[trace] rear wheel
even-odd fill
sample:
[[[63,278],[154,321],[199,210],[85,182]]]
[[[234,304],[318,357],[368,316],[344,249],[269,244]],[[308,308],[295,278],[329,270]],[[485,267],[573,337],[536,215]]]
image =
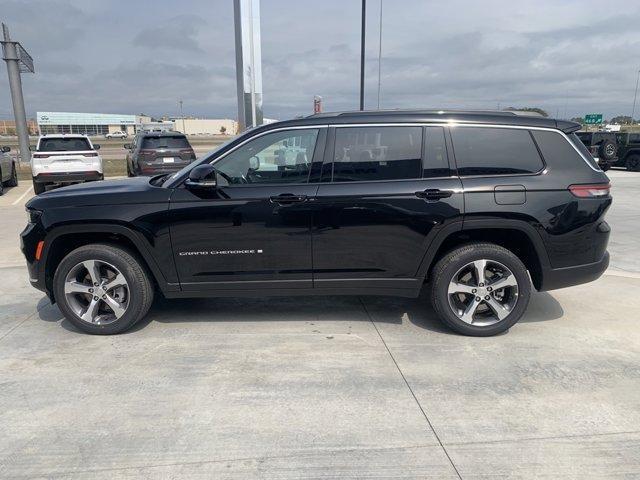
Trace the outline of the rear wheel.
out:
[[[33,184],[34,193],[37,195],[45,192],[45,185],[46,184],[37,182],[34,179]]]
[[[61,262],[55,272],[53,285],[55,297],[61,311],[70,322],[83,331],[94,334],[113,334],[122,332],[130,328],[145,316],[153,300],[153,288],[147,272],[136,257],[126,250],[112,245],[102,244],[94,244],[81,247],[68,254]]]
[[[474,336],[491,336],[507,330],[521,318],[527,307],[531,293],[531,285],[526,268],[519,258],[508,250],[495,244],[485,243],[474,243],[453,250],[440,259],[434,268],[433,273],[431,296],[434,309],[444,323],[459,333]]]
[[[634,171],[640,171],[640,156],[638,155],[632,155],[627,158],[626,162],[626,166],[627,170]]]

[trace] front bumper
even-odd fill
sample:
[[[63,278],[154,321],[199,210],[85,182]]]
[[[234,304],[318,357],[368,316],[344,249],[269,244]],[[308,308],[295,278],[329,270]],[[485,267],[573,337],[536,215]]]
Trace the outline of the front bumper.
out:
[[[582,265],[560,268],[551,268],[543,270],[541,286],[538,291],[545,291],[568,287],[586,283],[593,281],[599,278],[609,266],[609,253],[605,251],[602,259],[596,262]]]
[[[20,247],[22,252],[25,257],[30,282],[33,287],[46,293],[51,297],[51,293],[47,289],[43,265],[45,256],[41,257],[42,261],[36,260],[36,253],[39,241],[44,241],[45,233],[40,224],[28,223],[24,230],[20,233]]]
[[[84,172],[65,172],[45,173],[41,173],[32,178],[37,183],[69,183],[89,181],[96,181],[105,179],[103,173],[96,171],[88,171]]]

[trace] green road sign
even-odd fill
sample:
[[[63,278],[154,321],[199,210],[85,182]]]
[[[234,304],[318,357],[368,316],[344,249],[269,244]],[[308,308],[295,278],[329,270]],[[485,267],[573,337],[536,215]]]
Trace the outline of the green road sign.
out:
[[[603,122],[603,115],[601,114],[588,114],[584,116],[585,122],[585,124],[602,124]]]

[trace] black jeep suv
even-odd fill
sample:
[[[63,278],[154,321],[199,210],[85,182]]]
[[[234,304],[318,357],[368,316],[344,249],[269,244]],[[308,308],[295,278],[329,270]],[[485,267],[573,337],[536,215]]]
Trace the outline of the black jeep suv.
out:
[[[618,146],[617,135],[612,132],[579,132],[575,133],[587,148],[599,166],[603,171],[607,171],[610,167],[616,163],[618,159]]]
[[[168,297],[310,295],[388,295],[416,297],[427,282],[436,314],[450,327],[464,334],[482,336],[503,332],[524,315],[533,287],[542,292],[598,279],[608,265],[607,245],[610,229],[603,217],[611,203],[609,180],[574,133],[581,126],[570,122],[504,112],[392,111],[324,114],[262,126],[237,137],[199,161],[170,176],[107,181],[66,187],[34,197],[27,205],[29,223],[20,237],[32,284],[57,302],[62,313],[77,327],[91,333],[107,334],[125,331],[146,315],[156,292]]]

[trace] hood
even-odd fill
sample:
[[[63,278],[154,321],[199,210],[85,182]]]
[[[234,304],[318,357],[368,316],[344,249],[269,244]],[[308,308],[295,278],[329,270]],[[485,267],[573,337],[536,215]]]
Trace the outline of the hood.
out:
[[[172,189],[151,185],[149,177],[135,177],[131,178],[82,183],[55,189],[36,196],[27,202],[26,207],[31,209],[44,210],[48,208],[70,207],[102,205],[119,205],[168,202]]]

